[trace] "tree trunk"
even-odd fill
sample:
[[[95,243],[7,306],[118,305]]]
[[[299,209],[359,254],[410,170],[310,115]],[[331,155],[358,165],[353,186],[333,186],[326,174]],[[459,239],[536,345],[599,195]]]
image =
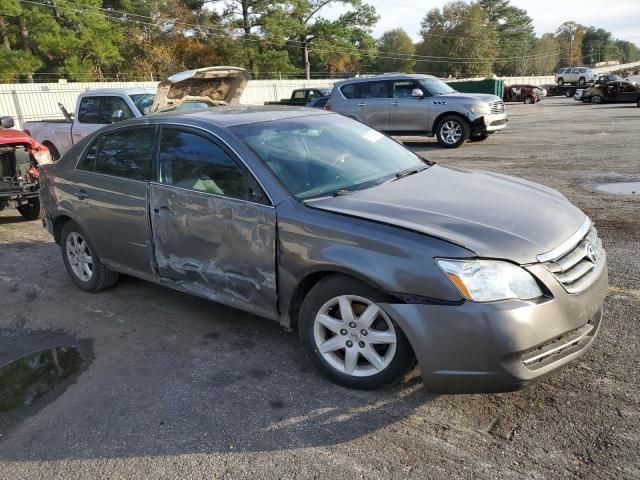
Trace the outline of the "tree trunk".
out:
[[[6,50],[11,50],[11,46],[4,17],[0,15],[0,37],[2,37],[2,42]]]
[[[30,53],[28,34],[28,30],[26,24],[25,18],[22,16],[18,16],[18,21],[20,33],[21,43],[22,50],[26,53]],[[33,83],[33,77],[31,73],[27,73],[25,76],[27,83]]]
[[[249,12],[249,2],[246,0],[242,0],[241,3],[244,35],[245,39],[245,43],[244,47],[248,57],[248,64],[249,70],[254,77],[255,75],[255,61],[253,53],[250,47],[248,47],[249,42],[249,38],[251,34],[251,26]]]

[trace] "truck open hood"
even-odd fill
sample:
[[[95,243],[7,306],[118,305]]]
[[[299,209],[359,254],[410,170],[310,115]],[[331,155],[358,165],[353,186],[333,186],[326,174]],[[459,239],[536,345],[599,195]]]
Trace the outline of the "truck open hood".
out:
[[[178,73],[161,82],[158,87],[154,102],[149,113],[154,113],[174,109],[187,102],[201,102],[211,106],[225,106],[238,104],[241,95],[247,83],[251,76],[245,69],[227,66],[218,66],[195,69]]]

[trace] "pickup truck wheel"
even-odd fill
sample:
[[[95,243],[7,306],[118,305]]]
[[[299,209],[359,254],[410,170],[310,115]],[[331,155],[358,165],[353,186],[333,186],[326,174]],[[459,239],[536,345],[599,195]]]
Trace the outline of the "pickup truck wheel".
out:
[[[591,97],[591,103],[594,104],[601,104],[602,102],[602,97],[599,95],[595,95]]]
[[[28,204],[17,207],[18,211],[25,220],[30,221],[37,220],[42,218],[43,212],[41,207],[39,198],[33,198],[35,199],[30,199]]]
[[[557,82],[558,86],[560,86],[564,85],[564,82],[563,78],[558,78]]]
[[[308,357],[322,372],[334,382],[347,387],[368,390],[389,386],[399,381],[414,364],[415,358],[408,340],[400,328],[378,304],[393,300],[386,295],[355,279],[342,275],[330,275],[318,282],[306,296],[301,307],[298,326],[300,341]]]
[[[62,229],[60,245],[65,266],[74,283],[81,289],[88,292],[97,292],[115,285],[118,279],[118,273],[110,270],[103,264],[84,232],[80,228],[74,221],[68,221]]]
[[[456,148],[463,144],[470,136],[470,126],[462,117],[455,115],[447,115],[438,124],[436,131],[436,136],[439,144],[446,148]]]
[[[60,155],[56,147],[52,144],[48,142],[44,142],[43,145],[47,147],[50,153],[52,161],[54,162],[60,159]]]

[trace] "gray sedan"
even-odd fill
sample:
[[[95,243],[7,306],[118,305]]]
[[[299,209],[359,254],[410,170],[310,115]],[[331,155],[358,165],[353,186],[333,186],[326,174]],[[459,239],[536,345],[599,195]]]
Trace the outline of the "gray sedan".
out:
[[[315,109],[223,108],[160,115],[121,122],[87,137],[55,164],[43,168],[40,191],[48,229],[60,245],[66,269],[78,287],[91,293],[113,286],[121,272],[254,313],[296,329],[307,355],[326,375],[339,384],[366,390],[396,383],[418,361],[426,388],[434,391],[465,392],[514,390],[542,377],[582,355],[599,330],[607,284],[606,254],[589,218],[557,192],[537,184],[500,175],[444,167],[427,162],[388,137],[352,119]]]

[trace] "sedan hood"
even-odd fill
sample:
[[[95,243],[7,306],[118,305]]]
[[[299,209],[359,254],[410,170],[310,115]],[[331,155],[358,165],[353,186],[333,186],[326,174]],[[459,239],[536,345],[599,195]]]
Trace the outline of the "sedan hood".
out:
[[[251,77],[247,71],[237,67],[220,66],[203,68],[181,72],[170,77],[159,84],[153,105],[150,112],[154,113],[174,109],[185,102],[203,102],[210,106],[220,106],[237,105],[241,95],[248,81]]]
[[[537,255],[551,250],[566,240],[582,226],[586,215],[555,190],[535,183],[502,175],[439,166],[435,165],[422,172],[371,188],[340,196],[305,201],[307,206],[396,226],[433,236],[462,246],[482,257],[507,259],[521,264],[534,263]]]

